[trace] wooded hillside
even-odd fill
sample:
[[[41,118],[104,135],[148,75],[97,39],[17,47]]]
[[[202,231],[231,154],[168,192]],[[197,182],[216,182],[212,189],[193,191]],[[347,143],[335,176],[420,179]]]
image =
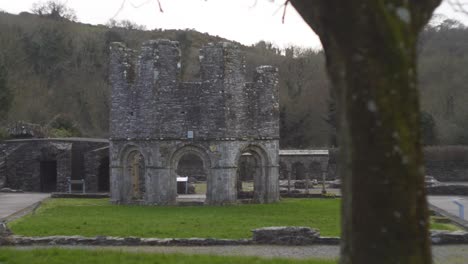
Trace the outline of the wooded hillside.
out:
[[[120,27],[95,26],[23,13],[18,16],[0,12],[0,115],[3,126],[19,120],[46,125],[61,125],[69,128],[74,125],[85,137],[106,137],[108,132],[109,95],[108,70],[109,43],[116,41],[125,42],[129,47],[136,48],[145,40],[163,38],[179,41],[182,52],[182,79],[187,80],[196,80],[198,76],[198,51],[204,44],[227,40],[192,30],[163,30],[143,31],[130,26]],[[308,50],[292,47],[286,50],[280,50],[265,42],[260,42],[253,46],[241,46],[246,55],[247,73],[251,74],[255,66],[267,64],[277,66],[280,70],[281,134],[281,148],[328,147],[333,141],[333,105],[325,72],[324,58],[321,51]],[[468,64],[468,29],[452,21],[447,21],[436,27],[428,28],[421,37],[420,52],[420,72],[423,118],[422,122],[426,144],[468,144],[468,98],[468,73],[465,69]]]

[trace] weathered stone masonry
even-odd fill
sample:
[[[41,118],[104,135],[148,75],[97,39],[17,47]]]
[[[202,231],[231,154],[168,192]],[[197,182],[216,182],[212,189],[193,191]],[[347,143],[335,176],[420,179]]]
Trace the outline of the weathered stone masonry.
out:
[[[237,198],[236,185],[239,159],[242,153],[250,153],[257,159],[260,173],[255,173],[254,186],[254,199],[258,202],[276,202],[279,198],[278,180],[279,174],[279,101],[277,83],[277,69],[270,66],[261,66],[256,69],[254,82],[249,83],[245,81],[245,64],[237,46],[229,43],[210,44],[200,50],[200,82],[180,83],[180,52],[177,42],[166,40],[146,41],[139,52],[128,49],[120,43],[115,43],[111,46],[110,79],[112,86],[110,124],[110,134],[111,200],[116,203],[133,203],[166,205],[175,203],[177,194],[176,185],[176,172],[179,160],[186,154],[196,155],[202,160],[207,177],[207,204],[225,204],[235,202]]]
[[[107,191],[104,189],[99,189],[98,180],[104,181],[108,180],[108,141],[104,139],[92,139],[80,138],[78,139],[68,138],[66,139],[24,139],[12,140],[0,142],[0,184],[0,188],[5,186],[11,188],[25,191],[44,192],[64,192],[68,191],[68,178],[76,180],[85,179],[88,192]],[[87,157],[96,152],[96,149],[103,149],[100,153],[102,158],[85,161]]]

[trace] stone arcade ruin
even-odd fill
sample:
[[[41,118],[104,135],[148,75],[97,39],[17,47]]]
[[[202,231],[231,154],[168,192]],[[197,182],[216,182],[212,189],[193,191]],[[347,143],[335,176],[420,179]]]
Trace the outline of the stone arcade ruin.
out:
[[[180,82],[180,52],[177,42],[166,40],[155,40],[144,43],[140,51],[130,50],[120,43],[113,43],[111,47],[110,78],[112,88],[110,122],[110,133],[111,201],[115,203],[132,204],[151,204],[166,205],[175,204],[177,195],[176,172],[180,160],[186,155],[195,155],[202,161],[207,180],[206,204],[227,204],[237,202],[238,165],[242,154],[248,153],[253,156],[256,162],[254,181],[254,202],[267,203],[279,201],[279,105],[277,69],[268,65],[256,68],[254,82],[245,82],[245,66],[239,48],[229,43],[210,44],[200,50],[200,82]]]

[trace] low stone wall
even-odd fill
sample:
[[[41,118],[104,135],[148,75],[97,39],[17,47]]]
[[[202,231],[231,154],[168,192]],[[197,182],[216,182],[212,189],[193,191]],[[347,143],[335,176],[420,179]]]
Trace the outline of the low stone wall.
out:
[[[253,234],[253,241],[260,244],[288,245],[305,245],[312,244],[321,236],[318,230],[307,227],[300,227],[286,226],[284,227],[270,227],[260,228],[252,230]]]
[[[38,246],[44,245],[91,246],[210,246],[233,245],[273,245],[296,246],[319,245],[339,245],[340,241],[340,237],[320,237],[318,230],[307,228],[309,227],[270,227],[253,230],[253,239],[226,239],[204,238],[149,238],[127,237],[114,237],[100,236],[94,237],[72,236],[29,237],[12,235],[3,223],[0,223],[0,246],[29,246],[33,245]],[[462,244],[468,244],[468,232],[458,231],[451,232],[447,231],[431,231],[431,240],[433,245]]]
[[[246,245],[253,244],[253,241],[248,239],[240,239],[236,240],[226,239],[198,238],[165,238],[167,239],[151,238],[125,237],[108,237],[104,236],[96,237],[68,236],[27,237],[19,236],[8,236],[6,237],[0,237],[0,246],[18,246],[41,245],[82,245],[105,246],[208,246],[231,245]]]
[[[468,244],[468,232],[460,231],[446,232],[448,231],[431,231],[431,240],[433,245],[452,244]]]

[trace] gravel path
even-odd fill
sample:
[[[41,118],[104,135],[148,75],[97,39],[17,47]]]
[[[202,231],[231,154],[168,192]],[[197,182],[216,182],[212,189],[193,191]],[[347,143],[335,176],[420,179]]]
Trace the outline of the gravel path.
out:
[[[339,254],[339,246],[328,246],[324,245],[306,246],[262,246],[256,245],[254,246],[220,246],[198,247],[164,247],[152,246],[154,247],[144,246],[133,247],[125,246],[100,247],[88,246],[67,246],[63,248],[69,248],[95,250],[114,250],[130,252],[165,253],[203,254],[238,256],[256,256],[268,258],[287,258],[302,259],[309,258],[332,259],[338,258]],[[433,246],[434,264],[468,264],[468,245],[451,245],[449,246]],[[16,247],[19,249],[26,250],[36,248],[47,248],[47,246],[37,246],[29,247]]]
[[[8,217],[36,203],[41,201],[46,198],[50,196],[50,194],[42,193],[0,193],[0,220]]]

